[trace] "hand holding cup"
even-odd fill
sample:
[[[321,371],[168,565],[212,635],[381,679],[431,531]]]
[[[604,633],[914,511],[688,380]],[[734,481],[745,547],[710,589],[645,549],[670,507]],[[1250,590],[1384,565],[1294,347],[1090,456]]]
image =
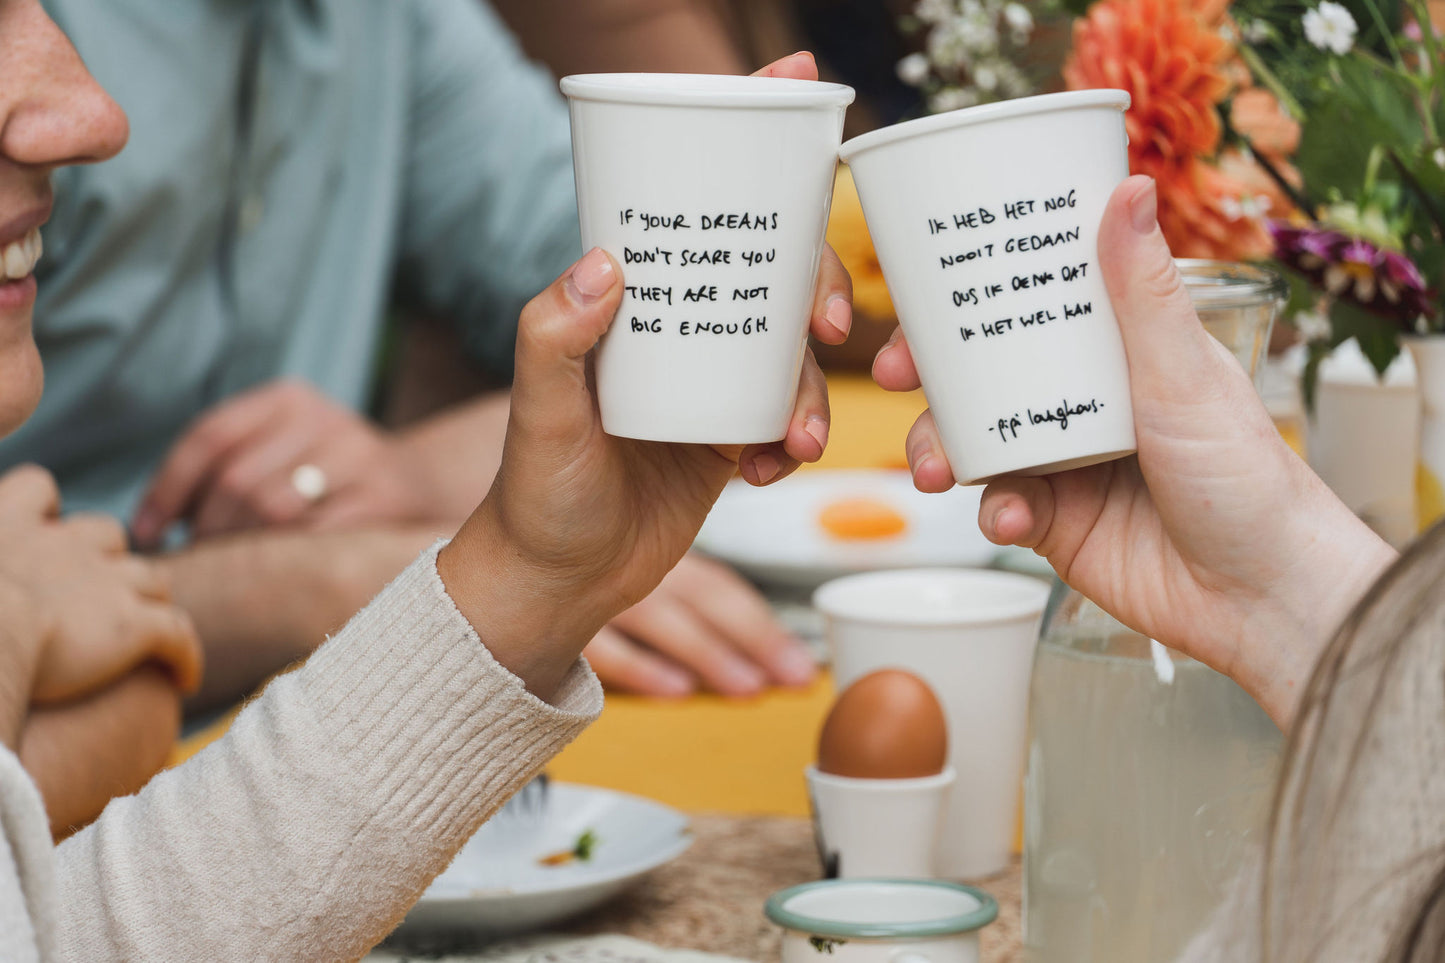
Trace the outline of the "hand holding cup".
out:
[[[1104,213],[1099,235],[1100,266],[1127,351],[1138,449],[1137,457],[1037,478],[1003,477],[989,484],[980,507],[980,528],[995,543],[1027,546],[1048,560],[1062,579],[1134,629],[1235,678],[1282,726],[1288,725],[1319,650],[1354,602],[1395,554],[1342,504],[1283,442],[1242,367],[1202,326],[1157,223],[1155,185],[1146,177],[1132,177],[1115,190]],[[908,461],[921,491],[942,491],[955,481],[934,420],[926,411],[907,438]],[[907,391],[918,386],[918,373],[907,341],[897,337],[878,354],[873,375],[884,388]]]
[[[821,455],[828,424],[826,384],[811,357],[806,361],[784,440],[765,444],[724,446],[651,442],[616,437],[604,432],[589,371],[593,349],[613,322],[625,279],[619,266],[604,252],[595,248],[525,308],[520,322],[512,406],[501,468],[489,494],[438,559],[439,573],[464,614],[477,626],[492,654],[542,696],[553,691],[584,646],[606,622],[650,592],[685,553],[726,482],[740,470],[753,484],[764,484]],[[814,312],[812,330],[825,332],[831,327],[825,312]]]

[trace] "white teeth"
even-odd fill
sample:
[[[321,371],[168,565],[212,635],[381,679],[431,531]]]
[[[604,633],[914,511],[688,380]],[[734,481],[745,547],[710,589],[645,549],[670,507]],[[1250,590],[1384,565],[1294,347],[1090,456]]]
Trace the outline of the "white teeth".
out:
[[[0,280],[19,280],[29,276],[41,256],[43,247],[39,229],[35,228],[19,241],[8,243],[0,253]]]

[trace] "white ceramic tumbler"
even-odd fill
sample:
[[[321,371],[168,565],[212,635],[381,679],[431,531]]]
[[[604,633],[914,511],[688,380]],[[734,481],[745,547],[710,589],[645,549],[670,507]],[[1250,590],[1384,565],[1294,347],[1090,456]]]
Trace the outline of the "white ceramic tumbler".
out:
[[[656,441],[720,444],[766,443],[785,437],[796,396],[828,214],[844,114],[855,93],[843,85],[774,78],[680,74],[595,74],[564,77],[560,87],[570,100],[575,172],[583,245],[604,248],[621,266],[625,291],[618,313],[596,356],[596,379],[603,428],[612,435]]]
[[[871,132],[844,143],[840,155],[851,168],[879,260],[956,477],[964,485],[1006,474],[1038,475],[1120,458],[1136,449],[1127,366],[1121,338],[1098,266],[1097,236],[1103,211],[1114,188],[1129,175],[1124,115],[1130,96],[1124,91],[1093,90],[1043,95],[939,114]]]
[[[772,895],[764,907],[769,920],[785,928],[781,954],[782,963],[816,963],[823,958],[835,963],[980,963],[979,930],[997,918],[998,903],[988,894],[968,886],[937,880],[860,879],[856,880],[829,880],[799,885]]]
[[[947,797],[956,776],[951,766],[935,776],[892,779],[856,778],[821,772],[815,767],[808,767],[806,774],[817,842],[827,877],[861,877],[930,878],[938,875],[936,858]]]
[[[864,674],[883,668],[899,668],[916,674],[933,688],[943,706],[948,722],[949,763],[958,775],[949,795],[937,859],[937,875],[957,879],[976,879],[996,874],[1009,866],[1015,834],[1024,767],[1029,683],[1039,629],[1051,587],[1041,579],[1012,573],[961,569],[913,569],[848,576],[825,584],[814,594],[814,604],[823,614],[836,685],[842,690]]]

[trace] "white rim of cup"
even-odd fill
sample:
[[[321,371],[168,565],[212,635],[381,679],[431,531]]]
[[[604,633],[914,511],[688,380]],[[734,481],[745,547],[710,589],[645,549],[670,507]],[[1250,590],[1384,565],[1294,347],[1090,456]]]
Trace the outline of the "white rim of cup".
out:
[[[871,778],[849,777],[823,772],[814,765],[808,765],[805,770],[806,776],[810,780],[843,788],[864,788],[881,791],[914,791],[946,787],[956,782],[956,770],[950,765],[945,767],[943,771],[933,776],[906,778]]]
[[[939,626],[969,626],[1017,621],[1038,616],[1045,609],[1051,590],[1050,584],[1032,576],[993,570],[953,568],[915,568],[869,572],[846,576],[825,583],[814,592],[811,605],[826,616],[851,622],[879,625]],[[871,583],[907,582],[921,578],[942,581],[992,584],[999,589],[1014,589],[1014,599],[1000,597],[1001,592],[964,612],[936,612],[896,610],[881,615],[871,603],[860,601],[859,589]]]
[[[560,79],[560,90],[570,99],[612,103],[699,107],[755,108],[791,108],[845,107],[853,102],[856,94],[851,87],[835,83],[784,78],[704,74],[630,73],[596,73],[571,75]]]
[[[1123,111],[1129,108],[1131,101],[1128,91],[1113,89],[1071,91],[1021,98],[951,111],[903,122],[860,135],[843,143],[838,154],[845,163],[861,152],[918,136],[959,127],[1043,113],[1098,107],[1113,107]]]

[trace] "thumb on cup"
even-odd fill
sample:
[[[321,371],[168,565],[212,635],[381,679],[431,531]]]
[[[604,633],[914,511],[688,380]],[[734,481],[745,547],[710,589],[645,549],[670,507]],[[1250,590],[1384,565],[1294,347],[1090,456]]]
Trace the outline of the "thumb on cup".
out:
[[[1127,354],[1136,419],[1146,417],[1152,406],[1163,402],[1191,402],[1217,394],[1221,388],[1219,363],[1227,352],[1215,343],[1200,322],[1182,276],[1157,221],[1157,185],[1151,177],[1136,175],[1125,180],[1113,193],[1101,223],[1098,244],[1101,272],[1115,311]]]
[[[600,248],[594,248],[523,308],[519,322],[516,353],[516,372],[512,395],[513,416],[529,417],[533,412],[546,411],[591,417],[592,404],[587,375],[587,356],[609,327],[618,308],[622,294],[621,275],[614,260]]]

